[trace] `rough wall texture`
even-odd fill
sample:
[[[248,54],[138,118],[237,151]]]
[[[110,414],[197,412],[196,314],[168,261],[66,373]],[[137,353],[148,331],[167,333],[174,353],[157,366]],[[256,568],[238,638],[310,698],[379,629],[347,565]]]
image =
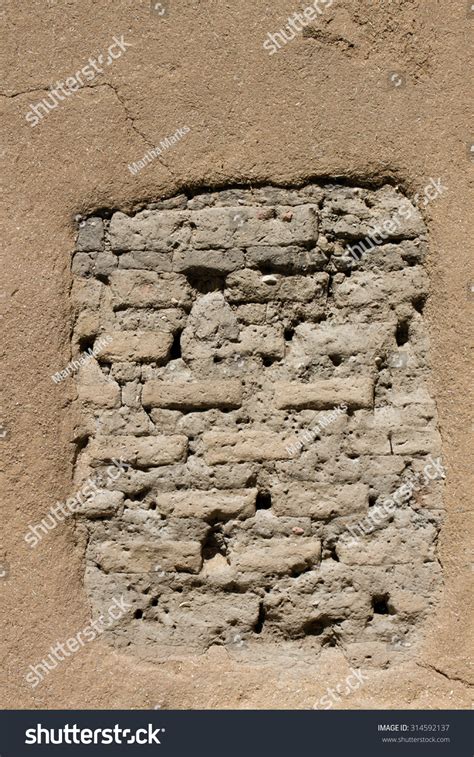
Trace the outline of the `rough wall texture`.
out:
[[[79,370],[76,483],[101,480],[101,493],[85,503],[79,514],[80,528],[87,530],[86,583],[96,614],[104,613],[114,596],[126,595],[134,610],[110,632],[114,643],[149,657],[194,653],[223,644],[249,658],[295,650],[312,657],[324,647],[340,647],[352,665],[384,667],[408,654],[421,624],[438,598],[441,580],[435,545],[442,511],[441,482],[426,477],[385,511],[382,504],[407,481],[417,481],[440,448],[435,405],[428,388],[428,341],[422,315],[428,284],[423,268],[427,235],[421,216],[400,192],[387,185],[378,190],[312,184],[295,191],[270,187],[178,196],[130,216],[115,211],[110,219],[93,217],[81,222],[73,261],[74,349],[77,358],[87,347],[95,353]],[[369,248],[366,236],[389,222],[382,244]],[[115,481],[105,472],[114,460],[120,462]]]
[[[444,489],[446,516],[439,535],[438,553],[443,569],[444,590],[409,659],[385,669],[366,670],[366,683],[333,708],[470,708],[472,701],[472,564],[474,468],[472,464],[472,332],[474,300],[467,286],[474,281],[472,217],[473,179],[470,61],[473,20],[464,0],[448,4],[433,0],[345,0],[334,4],[321,19],[320,38],[299,36],[271,57],[261,45],[269,33],[277,32],[302,5],[289,0],[227,2],[174,0],[165,19],[151,14],[148,1],[66,3],[5,0],[1,7],[5,31],[0,55],[8,57],[0,100],[3,127],[8,130],[0,154],[2,177],[9,188],[0,198],[2,221],[0,308],[2,340],[0,421],[9,433],[0,441],[1,545],[10,572],[0,585],[3,678],[0,697],[2,707],[55,708],[235,708],[308,708],[351,673],[340,647],[325,647],[311,665],[298,665],[294,657],[280,664],[256,664],[238,659],[223,645],[183,661],[144,662],[97,639],[63,661],[33,690],[24,678],[29,666],[46,657],[51,646],[75,635],[90,622],[91,604],[84,586],[84,544],[69,517],[33,549],[23,540],[30,523],[40,523],[57,501],[64,502],[78,490],[72,478],[75,451],[69,403],[76,390],[75,376],[54,385],[50,378],[71,361],[70,262],[77,229],[74,216],[90,217],[105,207],[132,213],[157,199],[169,198],[189,188],[301,184],[331,176],[357,186],[397,185],[412,199],[435,177],[449,188],[439,199],[420,208],[429,232],[429,250],[424,266],[429,278],[429,295],[422,315],[431,340],[431,395],[436,398],[447,478]],[[55,109],[33,129],[24,117],[31,105],[47,97],[52,83],[72,75],[122,34],[130,45],[125,55]],[[185,123],[191,131],[174,147],[133,176],[128,167]]]

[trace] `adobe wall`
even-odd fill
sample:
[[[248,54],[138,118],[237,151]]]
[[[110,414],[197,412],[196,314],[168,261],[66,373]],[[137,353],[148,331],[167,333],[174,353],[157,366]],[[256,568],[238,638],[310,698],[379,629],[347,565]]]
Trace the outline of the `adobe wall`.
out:
[[[5,676],[1,694],[2,707],[101,708],[311,707],[361,665],[364,683],[333,708],[471,707],[473,683],[469,655],[472,567],[472,293],[472,136],[469,115],[469,36],[474,18],[463,1],[446,8],[433,0],[337,1],[273,54],[263,45],[297,9],[289,0],[234,5],[171,0],[166,14],[151,13],[149,2],[46,4],[35,0],[27,4],[5,2],[3,55],[9,57],[0,99],[6,136],[0,157],[7,192],[2,196],[0,474],[2,496],[0,593],[4,609],[0,618]],[[222,199],[234,187],[251,193],[258,222],[206,225],[206,234],[227,232],[230,247],[188,247],[196,270],[186,271],[188,256],[152,248],[154,230],[139,220],[171,212],[170,204],[216,193],[216,211],[237,206]],[[170,551],[147,588],[142,575],[130,574],[131,602],[109,630],[67,647],[97,616],[116,579],[122,588],[125,574],[119,569],[126,532],[147,545],[149,530],[163,514],[177,550],[190,541],[189,570],[175,570]],[[119,477],[108,515],[76,518],[67,514],[33,545],[29,529],[62,508],[103,464],[87,456],[121,434],[131,438],[130,472]],[[342,250],[379,210],[369,202],[390,192],[389,216],[407,198],[422,216],[411,236],[392,239],[347,269],[338,266]],[[66,368],[82,349],[93,349],[95,311],[87,300],[75,310],[71,293],[80,281],[95,282],[111,302],[97,333],[145,332],[163,324],[163,339],[115,339],[112,355],[86,380]],[[190,609],[177,603],[178,587],[202,597],[201,649],[182,655],[189,638],[163,660],[152,657],[160,605],[152,602],[162,592],[183,635]],[[204,444],[205,434],[233,434],[238,424],[257,427],[259,458],[264,457],[263,430],[296,451],[290,459],[235,461],[234,499],[219,500],[215,492],[230,491],[226,460],[234,445]],[[403,501],[350,551],[343,523],[356,527],[407,480],[430,455],[440,456],[447,475]],[[198,374],[199,348],[213,349],[213,340],[186,338],[200,300],[216,297],[229,316],[229,342],[223,339],[209,375]],[[279,247],[299,247],[291,228],[304,223],[292,201],[263,201],[270,187],[295,192],[296,201],[310,186],[317,191],[318,228],[302,256]],[[195,408],[210,392],[183,387],[178,396],[163,393],[173,361],[183,382],[211,381],[228,366],[232,407]],[[219,623],[205,608],[210,594],[225,602],[227,573],[236,574],[236,599],[245,605],[231,646],[226,643],[233,616],[225,610]],[[50,88],[82,70],[102,53],[103,70],[53,106]],[[157,466],[146,437],[181,436],[181,460]],[[94,217],[104,223],[111,249],[97,250],[92,236],[76,245],[78,225]],[[25,676],[60,643],[69,652],[34,686]],[[374,382],[373,406],[365,392],[351,409],[346,392],[348,376]],[[349,408],[315,434],[313,423],[332,409],[311,406],[322,399]],[[159,280],[182,282],[175,294],[184,306],[161,307]],[[274,546],[309,544],[305,564],[292,565]],[[351,663],[350,644],[382,644],[370,662]],[[92,550],[103,550],[109,528],[118,546],[109,573]],[[197,467],[191,486],[207,496],[183,502],[180,493],[191,463]],[[288,395],[299,407],[278,407],[276,384],[302,384]],[[280,297],[297,277],[307,280],[297,303]],[[128,248],[112,250],[110,225],[115,216]],[[139,491],[120,491],[121,482],[146,476],[153,483]],[[112,293],[117,273],[147,284]],[[25,117],[46,97],[52,105],[35,126]],[[122,35],[128,46],[106,66],[108,46]],[[260,225],[279,230],[274,242],[262,245]],[[211,292],[201,291],[209,268],[218,265]],[[425,191],[439,181],[446,190],[425,203]],[[286,497],[303,483],[315,498]],[[95,380],[110,407],[95,407]],[[258,554],[257,582],[250,581],[252,551]],[[182,508],[193,507],[193,526],[188,533]],[[288,509],[298,500],[301,513],[296,526]],[[254,439],[236,454],[249,457],[257,447]],[[211,213],[175,206],[174,213]],[[310,269],[288,268],[305,257]],[[86,426],[102,414],[106,427]],[[126,298],[141,292],[143,308]],[[338,496],[356,486],[358,497]],[[272,596],[272,584],[284,587],[279,596]],[[86,329],[80,344],[73,330]],[[268,582],[263,565],[276,574]],[[104,601],[97,589],[103,577]]]

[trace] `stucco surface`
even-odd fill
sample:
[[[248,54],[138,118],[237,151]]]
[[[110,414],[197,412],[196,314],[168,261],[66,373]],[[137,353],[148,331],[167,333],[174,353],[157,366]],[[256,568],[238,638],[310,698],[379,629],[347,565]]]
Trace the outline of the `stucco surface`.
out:
[[[281,0],[273,3],[171,0],[166,16],[150,13],[149,2],[91,3],[4,3],[3,20],[1,121],[5,135],[2,140],[3,218],[1,265],[1,421],[7,432],[0,444],[2,508],[1,544],[10,574],[0,582],[3,685],[0,696],[1,707],[76,708],[218,708],[307,708],[350,672],[339,652],[330,648],[311,666],[282,661],[266,666],[237,662],[223,646],[193,658],[144,663],[129,653],[117,653],[99,639],[67,658],[34,690],[24,680],[29,665],[38,662],[55,642],[72,637],[90,621],[90,606],[83,586],[84,544],[75,537],[72,522],[57,528],[34,550],[22,538],[29,524],[40,520],[50,505],[71,495],[74,447],[71,441],[71,382],[55,386],[50,377],[70,362],[70,268],[78,217],[107,209],[129,211],[185,190],[269,184],[291,186],[332,178],[359,186],[398,185],[409,198],[439,177],[448,190],[421,210],[429,232],[430,293],[424,318],[431,337],[432,389],[438,408],[444,463],[448,473],[444,494],[447,516],[441,531],[439,553],[445,576],[444,594],[415,659],[393,669],[367,672],[367,681],[337,706],[352,708],[467,708],[471,705],[473,679],[468,640],[472,634],[472,370],[473,260],[472,241],[472,97],[469,78],[474,20],[463,0],[447,5],[436,0],[337,1],[315,22],[313,33],[299,34],[272,56],[262,47],[267,34],[283,27],[289,15],[305,6]],[[73,74],[110,45],[114,34],[130,43],[124,54],[32,128],[24,116],[52,84]],[[134,175],[126,167],[183,125],[191,131],[172,148]]]

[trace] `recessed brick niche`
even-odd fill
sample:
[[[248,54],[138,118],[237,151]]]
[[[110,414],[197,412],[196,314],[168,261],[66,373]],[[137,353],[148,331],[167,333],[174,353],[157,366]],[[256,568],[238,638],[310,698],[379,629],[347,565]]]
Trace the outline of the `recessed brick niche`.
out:
[[[423,267],[427,232],[418,211],[393,187],[370,189],[312,184],[299,189],[235,189],[171,198],[130,216],[121,212],[82,221],[72,262],[73,354],[77,355],[107,336],[107,346],[78,371],[75,486],[101,476],[103,491],[78,514],[78,526],[87,541],[85,581],[95,615],[106,612],[113,598],[123,594],[133,608],[108,634],[111,643],[151,659],[198,653],[219,644],[240,657],[264,658],[281,653],[310,661],[325,647],[339,647],[352,664],[383,667],[410,654],[421,637],[424,623],[438,598],[441,581],[435,546],[443,508],[439,480],[422,486],[370,532],[354,540],[350,531],[409,477],[419,476],[431,456],[440,456],[436,411],[429,387],[428,341],[423,315],[428,283]],[[397,215],[396,229],[354,261],[346,247],[362,242],[372,228]],[[105,471],[115,457],[129,466],[115,481],[108,480]],[[307,430],[332,417],[310,438]]]

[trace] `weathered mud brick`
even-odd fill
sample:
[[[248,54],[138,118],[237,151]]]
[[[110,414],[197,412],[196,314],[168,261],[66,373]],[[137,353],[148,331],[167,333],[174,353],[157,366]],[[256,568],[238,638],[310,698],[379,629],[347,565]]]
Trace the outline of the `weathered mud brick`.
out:
[[[427,282],[425,274],[419,265],[387,274],[367,272],[356,272],[349,278],[340,274],[334,284],[334,297],[337,305],[351,307],[356,310],[360,308],[372,308],[377,305],[385,311],[389,305],[395,306],[404,303],[413,303],[420,297],[427,295]]]
[[[95,614],[106,614],[113,597],[125,593],[134,608],[108,636],[108,642],[151,660],[201,653],[218,644],[268,662],[283,645],[294,660],[313,658],[328,646],[337,647],[354,666],[383,668],[401,658],[390,642],[394,634],[416,640],[441,593],[441,568],[437,558],[437,535],[443,511],[443,475],[432,481],[423,473],[429,461],[441,459],[436,406],[430,389],[429,340],[422,310],[430,287],[424,268],[428,237],[420,215],[403,194],[389,185],[376,190],[330,184],[290,188],[227,189],[158,201],[136,214],[113,213],[110,221],[92,216],[81,224],[71,265],[72,355],[102,345],[95,359],[89,356],[76,375],[74,438],[78,445],[73,484],[77,491],[88,478],[99,481],[98,491],[79,506],[75,514],[87,536],[85,584]],[[381,232],[379,241],[364,246],[364,236]],[[107,479],[106,469],[114,463],[115,476]],[[358,256],[348,254],[349,245],[357,246]]]
[[[105,288],[103,284],[99,281],[92,279],[74,278],[71,293],[71,298],[72,304],[75,309],[79,313],[86,309],[89,311],[95,310],[99,307],[101,296]]]
[[[197,250],[187,249],[178,251],[173,254],[173,270],[180,273],[187,273],[196,275],[210,273],[217,275],[225,275],[244,266],[244,255],[243,251],[238,249],[232,250]]]
[[[84,252],[99,251],[103,249],[104,233],[104,227],[103,220],[98,217],[91,217],[80,223],[76,243],[76,250]]]
[[[146,608],[140,621],[135,621],[134,636],[137,646],[150,644],[167,655],[185,654],[202,654],[209,646],[209,642],[219,644],[226,643],[238,650],[244,644],[243,639],[250,635],[258,621],[260,602],[259,597],[249,592],[240,595],[235,593],[205,593],[196,589],[192,592],[177,592],[161,595],[156,608]],[[142,639],[148,626],[146,636]]]
[[[427,454],[431,453],[437,455],[440,451],[440,437],[438,431],[420,431],[417,429],[406,430],[394,432],[392,436],[392,445],[394,454],[412,455]]]
[[[321,298],[325,299],[327,283],[329,279],[328,275],[324,273],[305,276],[296,276],[288,277],[277,274],[265,275],[253,269],[244,269],[230,274],[227,278],[227,287],[226,294],[229,301],[237,303],[246,302],[271,302],[275,301],[288,302],[303,302],[316,301]]]
[[[172,257],[170,253],[163,253],[147,250],[134,250],[136,251],[120,254],[118,261],[118,268],[123,269],[148,270],[158,272],[169,272],[173,271]]]
[[[238,342],[228,344],[216,350],[216,356],[221,357],[233,358],[240,359],[236,356],[253,355],[259,355],[274,358],[283,358],[285,350],[284,331],[282,326],[267,326],[251,325],[241,329]]]
[[[81,515],[92,519],[97,518],[110,517],[116,514],[124,500],[124,494],[120,492],[106,490],[104,489],[97,492],[94,497],[83,501],[76,511],[77,515]]]
[[[160,512],[176,517],[185,518],[193,517],[202,519],[206,521],[215,521],[216,519],[227,520],[234,518],[247,518],[254,515],[257,489],[236,491],[180,491],[165,493],[160,493],[157,497],[157,504]]]
[[[78,386],[78,398],[81,402],[104,408],[115,408],[120,407],[120,388],[116,382],[106,382],[94,384],[86,384]]]
[[[361,540],[351,536],[342,538],[338,547],[338,557],[344,563],[355,565],[397,565],[434,561],[436,530],[430,523],[424,526],[420,525],[410,530],[401,529],[389,522],[389,516],[386,517],[387,522],[383,529],[373,528],[367,539]],[[369,531],[370,523],[366,527]]]
[[[340,324],[330,325],[325,322],[321,325],[307,324],[301,324],[296,328],[293,342],[303,354],[324,354],[339,357],[360,356],[366,358],[373,366],[375,357],[396,349],[395,333],[396,329],[396,321],[385,324],[380,322],[376,324],[364,323],[356,325],[352,324]]]
[[[317,565],[321,554],[320,543],[316,540],[306,539],[294,540],[274,540],[270,543],[263,543],[261,547],[254,547],[235,554],[231,563],[239,570],[247,572],[253,572],[267,574],[289,574],[296,571],[301,572]]]
[[[317,248],[310,250],[294,246],[281,248],[280,246],[269,247],[262,246],[260,247],[249,247],[246,252],[245,257],[246,268],[255,268],[263,270],[267,272],[278,272],[292,275],[301,273],[304,274],[325,270],[328,260],[327,256]]]
[[[290,456],[284,439],[273,433],[262,431],[249,431],[241,430],[237,432],[222,432],[212,431],[204,434],[203,439],[205,451],[204,456],[207,463],[211,465],[230,462],[265,461],[288,459]]]
[[[112,250],[121,251],[152,250],[164,252],[171,252],[179,244],[187,244],[191,236],[191,230],[187,223],[189,214],[184,211],[171,211],[144,211],[133,217],[128,216],[120,212],[113,214],[110,223],[110,242]]]
[[[198,381],[188,382],[178,381],[171,383],[160,381],[149,381],[144,384],[142,398],[144,407],[159,407],[174,410],[204,410],[216,407],[231,409],[241,407],[243,390],[241,381],[235,380],[222,381]]]
[[[315,519],[326,519],[351,514],[365,514],[368,508],[369,486],[358,484],[341,486],[317,485],[305,482],[301,482],[278,487],[272,498],[274,504],[273,508],[276,515],[289,516],[309,516]]]
[[[373,380],[368,378],[350,379],[335,379],[314,381],[310,383],[276,383],[275,388],[275,404],[277,408],[286,408],[322,410],[344,404],[353,409],[373,407],[374,384]]]
[[[100,408],[115,408],[120,407],[120,401],[121,395],[118,383],[102,373],[98,364],[92,357],[79,369],[78,376],[77,396],[80,402]]]
[[[127,539],[129,540],[105,541],[91,551],[93,558],[106,573],[154,573],[168,570],[194,573],[198,573],[202,563],[200,544],[192,542],[156,541],[148,541],[138,538]]]
[[[139,332],[127,331],[110,333],[111,341],[100,351],[99,360],[123,362],[154,362],[161,363],[165,361],[168,356],[173,340],[173,336],[168,332],[157,332],[145,331]]]
[[[317,238],[317,207],[310,205],[293,208],[260,209],[253,207],[211,208],[200,211],[198,220],[195,213],[192,217],[196,227],[193,234],[192,245],[196,248],[227,248],[231,247],[244,248],[250,245],[277,245],[282,246],[315,242]]]
[[[149,468],[154,466],[165,465],[184,460],[187,452],[187,437],[180,435],[172,436],[144,436],[140,437],[130,436],[119,436],[102,439],[98,437],[91,442],[90,457],[93,462],[102,463],[122,458],[125,462],[137,467]]]
[[[185,306],[191,303],[191,290],[184,276],[174,273],[165,273],[159,274],[155,272],[145,271],[119,270],[112,273],[110,277],[110,284],[113,305],[116,309],[125,307],[148,308],[168,308]]]

